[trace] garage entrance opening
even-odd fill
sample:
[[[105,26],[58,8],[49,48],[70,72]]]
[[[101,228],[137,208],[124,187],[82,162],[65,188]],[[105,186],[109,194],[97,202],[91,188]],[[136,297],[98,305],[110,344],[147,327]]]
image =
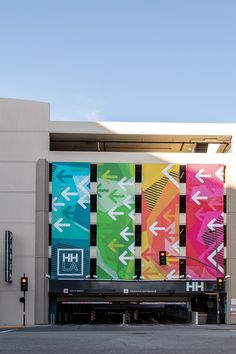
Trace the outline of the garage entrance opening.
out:
[[[145,324],[172,323],[186,323],[190,322],[190,315],[188,303],[184,302],[168,303],[128,303],[124,304],[116,303],[76,303],[60,302],[58,306],[57,322],[60,324],[84,324],[88,323],[101,324],[124,324],[141,323]]]

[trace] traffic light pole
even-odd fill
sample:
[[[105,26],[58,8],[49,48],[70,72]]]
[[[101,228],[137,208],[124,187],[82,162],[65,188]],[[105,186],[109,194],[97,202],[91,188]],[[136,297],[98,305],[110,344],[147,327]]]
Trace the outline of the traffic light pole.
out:
[[[23,306],[23,326],[25,326],[25,291],[24,289],[23,294],[24,299]],[[25,277],[25,272],[23,276]]]
[[[23,290],[23,326],[25,326],[26,322],[26,299],[25,295],[26,291],[28,288],[27,289],[28,284],[27,283],[27,279],[25,275],[25,274],[24,272],[23,277],[26,281],[26,289],[25,286],[25,282],[24,284],[24,288],[20,290]],[[21,280],[22,282],[22,277]],[[22,287],[22,284],[21,285]]]
[[[219,285],[218,283],[219,279],[222,279],[221,286],[223,286],[223,278],[218,278],[218,240],[216,237],[216,251],[217,249],[216,256],[216,267],[214,267],[203,262],[197,259],[191,257],[183,256],[168,256],[166,257],[170,258],[189,259],[194,260],[206,266],[215,270],[216,271],[217,279],[216,299],[216,320],[217,324],[220,324],[220,292],[224,290],[223,289],[219,289]]]
[[[25,306],[26,308],[25,301],[25,291],[23,292],[24,296],[23,294],[24,299],[23,306],[23,326],[25,326]]]
[[[220,298],[219,293],[217,290],[216,300],[217,304],[216,308],[217,306],[217,324],[220,324],[220,303],[219,302]]]

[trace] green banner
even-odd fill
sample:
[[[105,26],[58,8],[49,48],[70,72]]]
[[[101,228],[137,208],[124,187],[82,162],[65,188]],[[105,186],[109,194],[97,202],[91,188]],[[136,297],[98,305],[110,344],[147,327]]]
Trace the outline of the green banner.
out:
[[[97,275],[99,279],[133,279],[135,264],[134,250],[135,230],[135,165],[127,163],[102,163],[97,165]]]

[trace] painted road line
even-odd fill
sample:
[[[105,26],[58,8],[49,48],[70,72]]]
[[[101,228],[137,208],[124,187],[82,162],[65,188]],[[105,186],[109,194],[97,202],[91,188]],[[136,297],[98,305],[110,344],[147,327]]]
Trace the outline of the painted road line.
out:
[[[10,329],[8,330],[0,331],[0,334],[11,332],[16,330],[14,329]]]

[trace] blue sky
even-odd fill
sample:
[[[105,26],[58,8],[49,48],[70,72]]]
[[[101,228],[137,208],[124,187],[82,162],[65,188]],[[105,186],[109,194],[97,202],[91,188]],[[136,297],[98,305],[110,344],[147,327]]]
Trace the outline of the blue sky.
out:
[[[67,0],[0,0],[0,97],[29,99],[50,102],[51,106],[51,119],[64,120],[151,121],[212,122],[236,122],[236,0]]]

